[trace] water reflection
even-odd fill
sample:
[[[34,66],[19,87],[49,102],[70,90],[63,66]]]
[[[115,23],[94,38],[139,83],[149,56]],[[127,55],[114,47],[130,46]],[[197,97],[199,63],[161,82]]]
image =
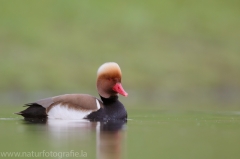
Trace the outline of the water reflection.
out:
[[[121,121],[112,121],[110,122],[104,123],[100,123],[100,131],[101,132],[97,133],[97,158],[100,159],[120,159],[123,155],[122,151],[123,143],[124,136],[123,131],[118,131],[122,129],[125,122]]]
[[[50,120],[36,119],[25,119],[25,124],[37,125],[41,125],[44,130],[45,134],[50,135],[49,140],[50,138],[49,144],[55,149],[63,149],[63,145],[68,145],[72,146],[71,149],[78,147],[80,149],[84,149],[89,143],[89,141],[91,145],[92,138],[96,138],[95,142],[92,142],[91,146],[94,150],[96,146],[95,154],[97,159],[118,159],[122,158],[123,154],[124,132],[124,128],[127,121],[119,121],[97,122],[92,122],[85,120],[56,120],[48,119]]]

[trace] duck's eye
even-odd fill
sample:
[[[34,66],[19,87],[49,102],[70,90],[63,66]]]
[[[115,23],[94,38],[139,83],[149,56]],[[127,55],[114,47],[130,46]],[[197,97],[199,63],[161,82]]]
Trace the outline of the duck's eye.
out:
[[[119,81],[119,79],[115,78],[107,78],[108,81],[115,82],[115,83]]]

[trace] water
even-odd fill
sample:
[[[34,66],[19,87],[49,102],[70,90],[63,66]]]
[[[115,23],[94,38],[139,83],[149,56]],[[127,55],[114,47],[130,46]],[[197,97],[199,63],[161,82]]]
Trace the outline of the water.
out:
[[[183,159],[225,159],[227,158],[236,159],[240,157],[239,145],[240,143],[240,112],[196,112],[180,111],[143,110],[133,109],[129,110],[129,119],[127,123],[105,123],[81,121],[52,120],[44,122],[25,121],[20,116],[12,115],[11,112],[20,108],[6,108],[0,114],[0,127],[1,125],[0,138],[1,144],[0,148],[1,158],[69,158],[110,159],[117,159],[124,158],[134,159],[159,158],[170,159],[174,158]]]

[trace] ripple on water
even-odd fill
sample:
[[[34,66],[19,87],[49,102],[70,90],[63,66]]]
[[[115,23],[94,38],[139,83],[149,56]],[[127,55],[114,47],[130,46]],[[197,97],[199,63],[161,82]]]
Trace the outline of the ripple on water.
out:
[[[0,120],[19,120],[19,118],[0,118]]]

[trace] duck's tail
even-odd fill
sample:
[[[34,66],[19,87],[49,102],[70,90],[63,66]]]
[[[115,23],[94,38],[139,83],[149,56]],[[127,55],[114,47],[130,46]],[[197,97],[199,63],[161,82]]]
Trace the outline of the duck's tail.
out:
[[[45,108],[40,105],[36,103],[29,103],[24,105],[29,107],[28,108],[22,111],[16,113],[14,114],[21,115],[26,118],[45,118],[47,117],[46,110]]]

